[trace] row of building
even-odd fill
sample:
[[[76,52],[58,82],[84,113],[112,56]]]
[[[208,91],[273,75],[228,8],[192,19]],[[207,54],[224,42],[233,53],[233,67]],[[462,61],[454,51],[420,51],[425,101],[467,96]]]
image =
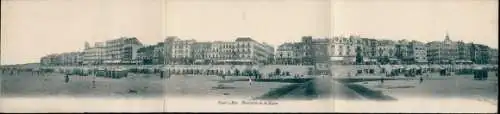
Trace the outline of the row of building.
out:
[[[40,63],[43,65],[88,65],[93,64],[91,65],[100,64],[135,64],[140,62],[136,59],[138,55],[137,51],[144,46],[137,38],[133,37],[122,37],[120,38],[111,40],[104,42],[96,42],[93,47],[87,42],[85,43],[85,47],[83,51],[62,53],[58,54],[52,54],[42,57]]]
[[[444,41],[436,41],[425,43],[413,40],[412,41],[402,40],[397,41],[389,40],[378,40],[371,38],[362,38],[358,36],[323,38],[314,38],[311,36],[303,36],[300,42],[284,43],[278,46],[276,50],[270,44],[258,42],[249,37],[239,37],[232,41],[197,42],[196,40],[184,40],[174,36],[167,37],[165,40],[154,45],[143,45],[136,37],[123,37],[103,42],[97,42],[92,46],[86,42],[84,51],[78,52],[72,52],[57,54],[51,54],[41,58],[42,65],[89,65],[112,64],[292,64],[313,65],[317,63],[362,64],[439,64],[462,63],[491,64],[498,64],[498,50],[484,45],[471,43],[465,43],[461,41],[452,41],[447,33]]]
[[[104,43],[98,42],[92,47],[89,43],[85,43],[85,49],[81,52],[74,52],[48,55],[41,58],[41,63],[44,65],[88,65],[111,64],[260,64],[268,64],[272,62],[274,55],[274,48],[270,45],[266,43],[261,43],[254,40],[249,37],[238,37],[235,41],[225,42],[221,41],[207,42],[198,42],[195,40],[183,40],[177,37],[167,37],[164,42],[153,45],[143,45],[136,37],[124,37],[116,39],[110,40]]]
[[[494,49],[482,44],[466,43],[462,41],[452,41],[447,33],[444,41],[434,41],[426,43],[413,40],[412,41],[402,40],[397,41],[389,40],[379,40],[368,38],[362,38],[358,36],[323,38],[313,38],[309,36],[303,37],[301,42],[291,43],[285,43],[279,46],[278,46],[275,58],[275,64],[301,64],[324,63],[330,62],[342,64],[426,64],[469,64],[473,63],[478,64],[498,64],[498,49]]]

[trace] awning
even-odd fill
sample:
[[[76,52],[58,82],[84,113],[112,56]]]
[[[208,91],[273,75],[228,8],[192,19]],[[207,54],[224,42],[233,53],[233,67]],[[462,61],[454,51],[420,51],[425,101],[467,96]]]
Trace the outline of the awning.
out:
[[[342,57],[330,57],[330,60],[333,61],[341,61],[345,59]]]
[[[418,61],[418,60],[415,62],[420,63],[427,63],[429,61],[425,60],[422,60]]]
[[[393,58],[389,58],[390,61],[398,61],[400,59]]]
[[[194,61],[195,63],[204,62],[206,60],[201,60],[199,59]]]
[[[366,59],[362,61],[366,62],[376,62],[376,60],[374,59]]]
[[[235,60],[217,60],[217,62],[253,62],[253,60],[245,59],[241,60],[243,59],[239,59]]]

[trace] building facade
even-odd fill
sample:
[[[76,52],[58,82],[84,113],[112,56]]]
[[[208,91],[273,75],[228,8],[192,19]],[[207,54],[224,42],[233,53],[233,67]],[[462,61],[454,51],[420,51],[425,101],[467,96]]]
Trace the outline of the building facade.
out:
[[[50,54],[48,55],[47,55],[41,58],[41,62],[40,60],[41,65],[47,66],[58,65],[59,65],[60,61],[59,59],[59,55],[57,54]]]
[[[247,61],[253,63],[260,63],[267,64],[271,62],[270,58],[274,58],[274,48],[268,44],[264,43],[260,43],[256,41],[249,37],[239,37],[235,40],[234,45],[234,51],[236,55],[236,57],[240,57],[239,58],[235,60]]]
[[[266,43],[260,43],[248,37],[238,37],[235,41],[231,42],[216,41],[212,42],[197,42],[194,40],[181,40],[176,37],[169,37],[165,42],[165,58],[166,63],[173,64],[206,64],[210,63],[215,64],[229,64],[246,63],[250,64],[259,63],[267,63],[274,59],[274,48]]]
[[[193,40],[185,40],[175,39],[172,44],[172,48],[171,53],[172,51],[171,57],[172,55],[171,60],[173,64],[191,64],[194,62],[192,54],[192,48],[191,46],[197,41]]]
[[[153,60],[154,56],[154,51],[155,45],[149,45],[151,46],[146,46],[142,47],[137,50],[137,59],[141,62],[138,64],[150,65],[154,64]]]
[[[396,54],[397,50],[396,49],[396,44],[394,41],[390,40],[378,40],[376,46],[375,57],[374,57],[377,61],[378,63],[383,64],[396,63],[400,60],[398,58],[397,60]]]
[[[192,48],[192,53],[195,65],[196,64],[207,64],[211,61],[209,55],[210,57],[213,53],[212,52],[212,43],[208,42],[197,42],[193,44],[191,48]]]
[[[498,65],[498,49],[490,49],[490,59],[489,63],[491,64],[495,64]]]
[[[165,43],[163,42],[161,42],[159,43],[154,46],[153,53],[153,64],[164,64],[165,62],[165,47],[164,49],[165,45],[164,47]]]
[[[298,52],[296,56],[298,57],[301,65],[313,65],[315,64],[314,55],[314,51],[312,45],[313,45],[313,41],[312,36],[303,36],[302,39],[302,41],[297,45],[295,50]]]
[[[47,56],[42,57],[41,62],[45,65],[55,65],[72,66],[83,65],[83,53],[81,52],[64,52],[66,53],[55,54],[51,54]]]
[[[216,42],[212,42],[210,47],[206,54],[208,59],[210,63],[218,64],[222,64],[226,62],[228,62],[234,59],[234,58],[245,59],[249,59],[250,57],[250,51],[246,49],[242,49],[242,47],[248,46],[246,45],[234,46],[234,42],[228,42],[218,41],[214,41]],[[239,48],[234,50],[232,49],[236,47],[238,47]]]
[[[428,49],[427,51],[428,57],[427,57],[430,63],[437,64],[446,64],[455,63],[455,62],[458,58],[458,46],[456,42],[451,41],[449,35],[447,34],[444,41],[435,41],[427,43],[426,45]]]
[[[174,60],[173,59],[173,45],[175,41],[179,40],[179,38],[175,36],[168,36],[164,41],[164,64],[173,64]]]
[[[491,62],[492,54],[489,52],[491,52],[491,48],[488,47],[488,46],[480,44],[473,44],[472,47],[471,51],[472,59],[473,63],[478,64],[489,64]]]
[[[411,59],[410,61],[415,64],[426,64],[428,63],[427,56],[427,48],[423,42],[421,42],[413,40],[414,41],[410,42],[411,52],[411,56],[410,54]]]
[[[95,47],[90,47],[90,46],[87,42],[85,48],[83,52],[83,64],[86,65],[92,65],[103,64],[104,58],[105,46],[103,42],[96,42],[94,46]]]
[[[396,56],[400,61],[401,59],[401,63],[406,64],[424,64],[428,62],[427,57],[427,49],[426,45],[422,42],[416,41],[414,40],[410,41],[404,40],[400,40],[396,46]]]
[[[329,50],[330,52],[330,44],[329,44],[331,39],[327,38],[315,38],[317,39],[313,39],[312,46],[314,61],[315,64],[320,63],[326,63],[330,61]]]
[[[120,38],[106,41],[105,51],[104,55],[104,59],[103,63],[108,64],[138,64],[140,60],[137,60],[137,50],[142,47],[142,43],[135,37],[122,37]]]
[[[427,63],[440,64],[458,64],[465,63],[488,64],[498,64],[498,50],[484,45],[451,40],[449,35],[446,34],[444,41],[434,41],[426,43],[413,40],[414,41],[401,40],[396,42],[391,40],[379,40],[367,38],[362,38],[358,36],[323,38],[314,38],[311,36],[303,36],[300,42],[292,43],[286,43],[279,45],[275,53],[274,47],[268,44],[258,42],[249,37],[237,37],[235,41],[196,42],[195,40],[182,40],[174,36],[168,36],[164,41],[154,45],[143,47],[139,40],[134,37],[123,37],[103,42],[96,42],[93,47],[86,41],[83,52],[70,52],[43,56],[40,60],[41,65],[88,65],[111,64],[221,64],[283,64],[314,65],[328,63],[335,61],[341,61],[342,64],[351,64],[358,63],[365,64],[380,63],[384,64],[388,63],[401,62],[405,64],[423,64]]]
[[[275,63],[278,64],[297,64],[298,62],[297,60],[296,51],[294,50],[297,44],[295,43],[285,43],[280,45],[279,45],[276,52],[275,57]]]
[[[366,38],[361,38],[361,45],[363,46],[360,46],[361,49],[357,51],[360,51],[358,57],[356,61],[356,63],[361,64],[359,63],[366,64],[372,64],[376,62],[377,60],[377,41],[376,39]]]
[[[470,43],[464,43],[463,41],[459,41],[455,43],[457,43],[457,51],[458,57],[455,59],[458,59],[454,62],[461,64],[463,63],[466,64],[472,63],[472,54],[469,52],[471,52],[470,47],[473,45]]]
[[[356,48],[362,48],[357,44],[361,41],[359,37],[350,36],[349,38],[343,37],[334,37],[330,40],[329,47],[329,51],[330,61],[343,61],[343,63],[347,62],[350,64],[351,64],[355,62],[355,57],[357,54],[356,52]]]
[[[155,45],[145,46],[138,49],[137,54],[137,58],[140,62],[140,64],[154,65],[163,64],[164,64],[165,57],[164,46],[164,42],[161,42]]]

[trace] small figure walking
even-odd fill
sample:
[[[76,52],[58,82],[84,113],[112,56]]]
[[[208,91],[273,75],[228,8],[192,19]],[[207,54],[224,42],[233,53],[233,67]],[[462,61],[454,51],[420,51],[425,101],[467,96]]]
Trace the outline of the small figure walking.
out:
[[[420,83],[424,82],[423,81],[423,77],[421,75],[420,79]]]
[[[160,71],[160,78],[163,79],[164,77],[164,71]]]
[[[65,83],[68,83],[69,81],[69,74],[66,74],[65,77]]]
[[[249,85],[252,85],[252,80],[249,76]]]
[[[96,88],[95,85],[95,77],[93,77],[92,84],[92,88]]]
[[[381,84],[385,83],[384,82],[384,78],[381,78]]]

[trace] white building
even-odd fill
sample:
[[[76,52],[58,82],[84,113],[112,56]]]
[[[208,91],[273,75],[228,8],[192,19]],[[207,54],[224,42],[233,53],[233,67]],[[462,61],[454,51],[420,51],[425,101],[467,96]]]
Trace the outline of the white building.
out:
[[[102,64],[104,59],[104,57],[105,47],[103,42],[96,42],[93,48],[88,45],[86,45],[86,47],[83,52],[83,64],[87,65],[96,64]],[[86,44],[88,44],[87,42]]]
[[[444,41],[433,41],[426,44],[427,48],[427,57],[428,61],[435,64],[442,63],[451,63],[455,61],[459,57],[458,48],[458,43],[451,40],[448,34],[446,34],[445,39]]]
[[[62,53],[57,56],[60,56],[60,62],[61,64],[59,65],[81,65],[82,63],[82,52],[65,52],[67,53]]]
[[[192,48],[191,46],[197,41],[193,40],[186,40],[174,39],[173,43],[172,41],[171,54],[171,61],[178,64],[185,64],[194,62],[192,54]]]
[[[260,43],[254,40],[249,37],[239,37],[235,40],[234,47],[236,47],[232,50],[236,52],[236,57],[240,57],[237,60],[253,62],[254,63],[269,63],[274,56],[274,48],[268,44],[264,43]]]
[[[411,42],[410,43],[412,49],[411,53],[412,51],[411,57],[415,64],[416,63],[428,63],[427,56],[427,49],[426,45],[423,42],[413,41]]]
[[[394,41],[390,40],[379,40],[376,47],[377,48],[376,55],[378,57],[386,57],[390,58],[395,57],[396,53],[396,45]]]
[[[225,42],[221,41],[209,42],[202,42],[198,43],[194,40],[181,40],[176,37],[170,37],[165,41],[165,45],[169,45],[169,41],[172,46],[165,46],[165,51],[168,59],[166,63],[183,64],[203,63],[208,62],[217,64],[242,63],[264,63],[268,62],[272,60],[274,56],[274,48],[266,43],[259,43],[248,37],[242,37],[238,38],[233,42]]]
[[[293,43],[285,43],[278,46],[275,56],[275,63],[278,64],[296,64],[297,61],[295,61],[297,57],[294,48],[297,45]]]
[[[260,43],[248,37],[239,37],[233,42],[227,42],[217,41],[213,42],[210,46],[210,50],[208,50],[205,57],[207,57],[213,63],[221,64],[226,63],[232,63],[237,64],[242,63],[240,64],[246,63],[250,64],[251,63],[264,63],[269,62],[274,56],[274,48],[269,45],[264,43]]]
[[[194,59],[194,63],[199,64],[207,64],[210,60],[208,56],[212,53],[212,43],[210,42],[196,42],[191,46],[192,48],[192,55]]]
[[[243,59],[247,57],[248,56],[238,54],[235,52],[246,51],[248,50],[244,50],[232,49],[236,47],[234,42],[230,42],[214,41],[216,42],[212,42],[210,47],[207,53],[206,54],[206,58],[212,62],[219,63],[227,62],[235,58],[239,58]]]
[[[135,37],[122,37],[120,38],[106,41],[105,51],[104,56],[104,61],[102,61],[106,64],[135,64],[139,62],[137,59],[137,51],[141,46],[142,48],[142,43]]]
[[[356,54],[356,49],[361,40],[360,38],[353,36],[348,37],[350,38],[344,37],[333,37],[330,41],[328,51],[329,51],[330,61],[339,61],[354,62],[354,61]]]

